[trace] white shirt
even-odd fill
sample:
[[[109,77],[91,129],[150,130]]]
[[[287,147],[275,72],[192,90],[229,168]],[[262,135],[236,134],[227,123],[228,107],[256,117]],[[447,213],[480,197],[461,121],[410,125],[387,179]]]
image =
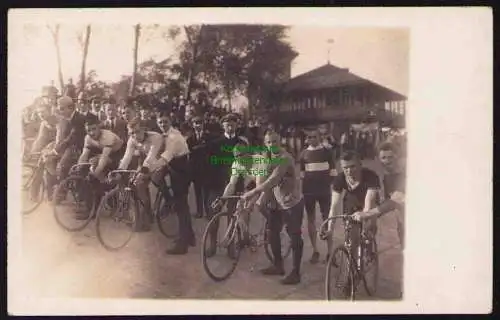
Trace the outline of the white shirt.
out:
[[[165,151],[159,156],[169,162],[174,158],[180,157],[189,154],[189,148],[186,140],[184,136],[180,132],[180,131],[174,128],[170,128],[167,132],[163,134],[164,139]]]
[[[162,135],[156,132],[148,131],[146,135],[145,141],[141,143],[132,137],[128,138],[127,147],[124,156],[119,165],[119,169],[127,169],[133,157],[136,152],[146,155],[146,157],[143,163],[143,167],[148,167],[151,171],[156,169],[157,165],[158,155],[163,146],[164,140]]]

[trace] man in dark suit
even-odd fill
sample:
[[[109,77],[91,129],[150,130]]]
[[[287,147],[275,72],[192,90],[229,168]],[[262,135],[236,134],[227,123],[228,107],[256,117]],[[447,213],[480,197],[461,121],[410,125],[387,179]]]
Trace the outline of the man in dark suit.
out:
[[[140,117],[143,123],[145,124],[147,131],[151,131],[161,133],[161,129],[158,127],[157,120],[155,115],[148,106],[144,105],[141,105],[140,110]]]
[[[86,119],[91,121],[96,120],[98,120],[98,116],[89,111],[91,107],[90,105],[90,101],[87,100],[82,91],[78,96],[77,101],[77,108],[79,113],[83,115]]]
[[[194,116],[191,120],[193,131],[191,135],[186,139],[191,153],[190,159],[193,175],[193,182],[195,191],[196,199],[197,213],[193,216],[196,218],[202,218],[205,214],[207,217],[207,211],[209,208],[208,195],[209,191],[208,184],[208,180],[209,176],[207,174],[212,169],[209,164],[209,156],[208,149],[209,143],[215,138],[204,128],[203,119],[199,116]]]
[[[103,128],[111,131],[117,135],[124,141],[128,141],[128,137],[127,122],[119,117],[118,116],[117,108],[115,104],[109,103],[105,106],[105,110],[107,118],[103,123]]]
[[[210,203],[218,197],[222,195],[226,185],[229,181],[231,173],[231,167],[232,163],[229,160],[233,158],[233,153],[232,149],[235,145],[240,144],[248,145],[249,143],[247,138],[236,134],[238,117],[234,114],[228,114],[221,119],[224,133],[211,141],[210,143],[209,152],[210,169],[209,173],[210,181],[209,185],[210,189]],[[236,190],[236,192],[243,191],[241,190]]]
[[[65,179],[72,165],[75,164],[82,150],[86,133],[85,127],[86,117],[78,112],[77,111],[74,101],[70,97],[64,96],[58,100],[58,110],[60,115],[64,118],[68,120],[64,137],[57,141],[53,150],[49,152],[52,155],[59,159],[56,170],[58,181]]]

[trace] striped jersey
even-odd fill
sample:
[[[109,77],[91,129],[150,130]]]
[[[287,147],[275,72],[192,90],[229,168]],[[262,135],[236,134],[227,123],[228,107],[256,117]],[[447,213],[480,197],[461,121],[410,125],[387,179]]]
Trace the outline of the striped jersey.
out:
[[[330,187],[332,180],[331,173],[335,168],[335,164],[331,148],[327,148],[322,145],[316,147],[310,146],[303,150],[299,158],[300,169],[304,176],[303,181],[303,194],[327,194],[331,192]]]

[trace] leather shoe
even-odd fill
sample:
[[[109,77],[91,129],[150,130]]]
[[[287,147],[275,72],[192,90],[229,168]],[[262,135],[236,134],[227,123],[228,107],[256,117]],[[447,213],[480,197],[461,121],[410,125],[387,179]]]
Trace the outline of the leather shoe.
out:
[[[182,255],[187,254],[188,250],[188,247],[184,245],[181,245],[177,243],[172,247],[165,252],[170,255]]]

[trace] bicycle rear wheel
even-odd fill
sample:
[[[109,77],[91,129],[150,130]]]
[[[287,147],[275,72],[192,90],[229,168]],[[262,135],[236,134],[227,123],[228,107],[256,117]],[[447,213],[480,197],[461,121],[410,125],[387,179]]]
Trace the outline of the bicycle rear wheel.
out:
[[[203,267],[208,276],[215,281],[223,281],[230,277],[235,270],[240,258],[241,248],[241,231],[235,217],[230,216],[228,225],[225,228],[221,222],[227,221],[228,215],[225,211],[214,216],[207,225],[203,237],[202,253],[201,251]]]
[[[283,259],[286,259],[291,253],[291,240],[288,234],[285,230],[285,228],[282,228],[280,235],[281,243],[281,251]],[[264,235],[264,243],[265,243],[264,247],[266,256],[270,262],[274,262],[274,255],[273,255],[269,239],[269,235],[270,231],[269,228],[268,223],[266,220]]]
[[[22,213],[26,215],[32,212],[43,202],[45,191],[45,184],[42,178],[37,190],[35,190],[35,186],[33,183],[37,174],[41,174],[38,171],[40,170],[37,165],[31,164],[23,164],[22,171]]]
[[[167,238],[173,238],[177,235],[178,231],[178,221],[176,213],[174,209],[173,201],[166,202],[165,198],[159,193],[158,193],[156,197],[154,209],[156,214],[155,215],[156,223],[161,233]]]
[[[55,188],[53,196],[53,209],[56,222],[64,229],[71,232],[81,231],[89,224],[93,217],[96,205],[95,195],[92,187],[84,177],[78,176],[70,176],[64,180]]]
[[[378,255],[378,249],[377,244],[374,238],[364,249],[364,253],[362,261],[363,282],[365,290],[369,296],[374,296],[376,293],[378,285],[379,262]]]
[[[139,202],[133,191],[127,188],[118,188],[118,187],[106,193],[102,198],[97,212],[96,225],[96,229],[97,237],[102,246],[109,251],[116,251],[123,248],[129,243],[133,236],[139,210]]]
[[[353,273],[353,266],[351,256],[346,247],[340,246],[335,249],[328,261],[326,270],[325,291],[327,300],[354,300],[354,296]]]

